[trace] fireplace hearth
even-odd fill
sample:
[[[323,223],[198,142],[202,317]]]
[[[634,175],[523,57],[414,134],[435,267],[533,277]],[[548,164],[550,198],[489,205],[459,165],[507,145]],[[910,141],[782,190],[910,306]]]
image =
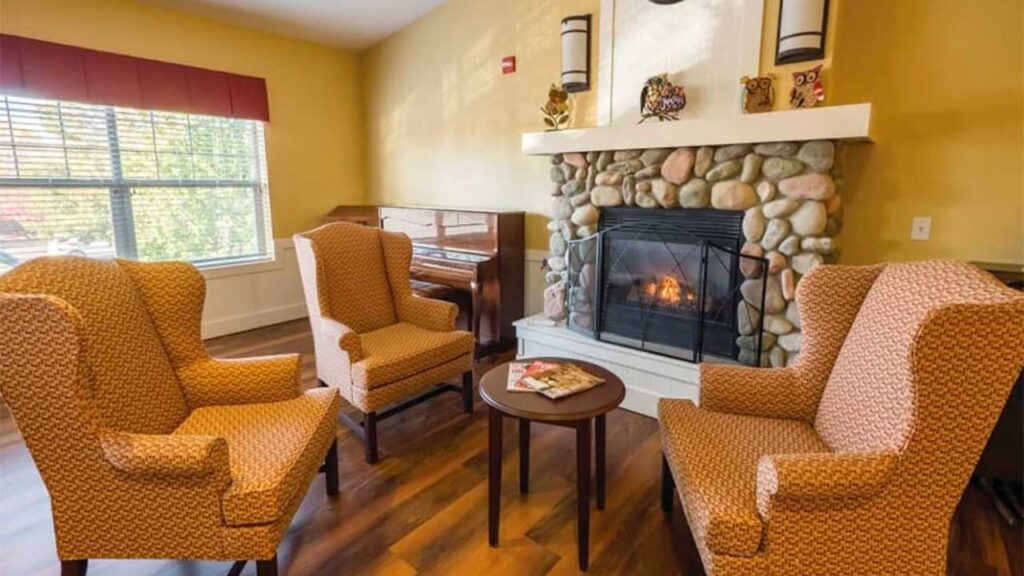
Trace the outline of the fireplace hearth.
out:
[[[744,299],[738,287],[742,284],[741,261],[745,267],[766,265],[764,259],[741,253],[743,211],[707,209],[655,211],[631,207],[611,207],[603,210],[596,235],[568,243],[568,324],[571,329],[600,340],[694,362],[712,360],[736,361],[759,358],[761,354],[759,338],[746,344],[754,354],[741,355],[738,304]]]

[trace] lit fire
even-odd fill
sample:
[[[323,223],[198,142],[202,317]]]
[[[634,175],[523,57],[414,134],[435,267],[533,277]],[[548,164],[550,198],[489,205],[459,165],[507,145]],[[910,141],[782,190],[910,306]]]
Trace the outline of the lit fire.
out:
[[[651,281],[646,283],[643,288],[644,292],[647,297],[657,299],[660,304],[673,306],[677,306],[685,297],[686,303],[693,303],[695,299],[693,291],[687,290],[684,295],[682,288],[677,280],[670,276],[666,276],[659,282]]]

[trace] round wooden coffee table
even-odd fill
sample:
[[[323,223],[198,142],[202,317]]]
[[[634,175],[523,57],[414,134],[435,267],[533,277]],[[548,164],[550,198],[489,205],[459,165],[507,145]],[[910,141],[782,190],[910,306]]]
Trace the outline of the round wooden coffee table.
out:
[[[533,421],[576,429],[577,447],[578,552],[580,570],[587,571],[589,555],[589,517],[591,461],[591,421],[593,421],[595,442],[597,508],[603,511],[605,498],[605,414],[619,406],[625,395],[625,388],[621,380],[608,370],[587,362],[562,358],[525,358],[517,361],[526,363],[535,360],[573,363],[590,373],[603,379],[604,383],[592,389],[564,398],[554,400],[537,393],[506,391],[509,363],[495,367],[482,377],[479,387],[480,395],[489,408],[489,545],[497,547],[499,534],[502,463],[502,426],[504,416],[519,419],[520,492],[528,494],[530,425]]]

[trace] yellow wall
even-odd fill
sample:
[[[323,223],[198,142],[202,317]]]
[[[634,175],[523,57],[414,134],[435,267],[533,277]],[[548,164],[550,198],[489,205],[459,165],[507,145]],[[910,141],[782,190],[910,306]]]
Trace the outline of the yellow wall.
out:
[[[521,155],[519,134],[543,128],[538,110],[560,68],[559,21],[568,14],[594,13],[593,66],[596,87],[599,0],[453,0],[358,57],[342,51],[274,36],[127,0],[0,0],[0,31],[105,50],[266,77],[270,94],[272,121],[266,130],[275,237],[283,237],[316,224],[319,216],[336,204],[366,202],[518,209],[528,210],[528,248],[545,248],[549,182],[547,159]],[[851,263],[944,256],[966,259],[1024,262],[1024,57],[1024,3],[995,0],[833,0],[826,88],[830,104],[873,102],[876,144],[847,147],[844,160],[846,179],[842,261]],[[766,0],[762,69],[780,74],[778,101],[785,103],[790,71],[803,65],[774,68],[774,37],[778,0]],[[577,97],[576,126],[595,124],[596,88]],[[931,241],[909,241],[910,220],[917,214],[934,218]],[[501,56],[516,54],[520,71],[507,77],[500,74]]]
[[[935,257],[1024,262],[1024,90],[1023,3],[1000,0],[965,2],[958,0],[832,0],[824,80],[829,104],[872,102],[877,143],[848,147],[844,154],[846,222],[841,234],[842,262],[855,263]],[[549,186],[545,159],[524,157],[519,150],[519,133],[541,128],[537,111],[549,82],[557,77],[560,59],[557,29],[560,18],[571,13],[598,13],[598,0],[519,0],[455,0],[378,45],[361,58],[367,133],[367,199],[378,202],[517,208],[530,211],[528,247],[544,248]],[[774,46],[779,0],[766,0],[762,68],[778,75],[777,109],[785,109],[792,72],[816,63],[774,67]],[[932,240],[918,243],[909,239],[911,218],[917,214],[933,217]],[[594,124],[596,90],[579,102],[578,126]],[[500,56],[517,53],[520,70],[515,76],[500,76]],[[595,21],[594,52],[596,59],[598,26]]]
[[[262,77],[267,79],[271,116],[266,132],[274,236],[283,238],[318,224],[318,218],[336,204],[358,202],[364,198],[362,179],[362,127],[360,123],[356,56],[343,51],[233,26],[145,4],[123,0],[0,0],[0,31],[8,33],[96,49]]]
[[[1024,263],[1024,28],[1024,2],[1002,0],[843,0],[839,5],[831,86],[834,104],[872,102],[876,144],[848,148],[846,160],[845,226],[841,234],[842,261],[854,263],[939,257]],[[909,241],[911,218],[917,214],[933,217],[931,241]]]
[[[594,13],[592,43],[592,89],[577,97],[577,127],[596,124],[597,40],[599,0],[453,0],[363,54],[361,64],[366,130],[368,199],[372,202],[527,210],[527,247],[541,249],[547,247],[546,217],[550,204],[549,162],[546,158],[528,157],[521,154],[520,133],[544,129],[539,108],[546,100],[548,86],[560,78],[560,19],[568,15]],[[518,71],[512,75],[501,75],[501,57],[516,54]]]

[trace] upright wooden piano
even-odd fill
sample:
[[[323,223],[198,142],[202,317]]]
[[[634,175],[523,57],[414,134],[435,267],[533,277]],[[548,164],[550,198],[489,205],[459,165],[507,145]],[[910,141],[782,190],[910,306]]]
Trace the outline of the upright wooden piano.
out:
[[[468,315],[470,328],[476,336],[478,356],[515,347],[515,332],[511,323],[523,316],[524,296],[524,212],[496,211],[390,206],[379,206],[377,212],[379,225],[385,230],[401,232],[409,236],[413,244],[412,279],[450,287],[464,294],[469,305]],[[344,215],[335,210],[327,219]]]

